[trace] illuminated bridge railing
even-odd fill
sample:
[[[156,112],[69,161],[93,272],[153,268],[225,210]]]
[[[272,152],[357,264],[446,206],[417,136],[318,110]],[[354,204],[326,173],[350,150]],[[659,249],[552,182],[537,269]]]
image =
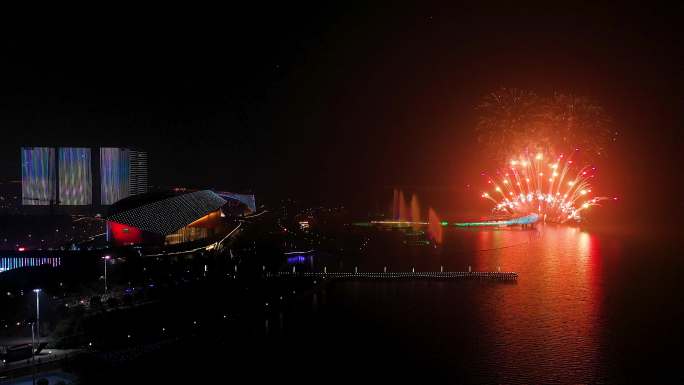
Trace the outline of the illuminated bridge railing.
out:
[[[495,220],[475,222],[470,222],[456,223],[453,225],[460,227],[466,227],[489,226],[500,226],[523,225],[530,225],[538,222],[540,218],[538,214],[531,214],[526,216],[515,218],[508,219],[504,220]]]
[[[518,277],[517,272],[474,272],[470,271],[456,272],[350,272],[298,272],[266,272],[266,278],[308,278],[331,279],[356,280],[481,280],[504,281],[516,281]]]
[[[0,273],[11,270],[20,268],[29,267],[33,267],[45,265],[49,265],[53,267],[57,267],[61,265],[61,258],[57,257],[4,257],[0,256]]]
[[[456,222],[450,223],[446,221],[441,221],[440,225],[444,227],[446,226],[467,227],[485,227],[489,226],[494,227],[499,226],[532,225],[540,220],[540,216],[534,213],[529,215],[520,217],[496,220],[488,220],[472,222]],[[428,226],[430,222],[395,220],[375,220],[368,222],[356,222],[352,225],[363,227],[377,226],[408,229],[415,226]]]

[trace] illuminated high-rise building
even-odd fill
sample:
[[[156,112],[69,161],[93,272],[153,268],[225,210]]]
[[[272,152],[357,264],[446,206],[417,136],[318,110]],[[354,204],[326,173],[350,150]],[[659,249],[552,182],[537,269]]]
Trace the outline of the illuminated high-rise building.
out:
[[[91,161],[91,148],[58,148],[59,193],[59,205],[92,205],[92,184]]]
[[[123,148],[104,147],[100,149],[100,203],[103,205],[110,205],[130,195],[130,178],[131,174],[130,161],[130,150]]]
[[[22,205],[50,205],[56,203],[56,184],[55,149],[47,147],[22,147],[21,152],[22,195]]]
[[[129,153],[130,154],[129,161],[130,165],[129,190],[129,195],[134,195],[146,193],[148,190],[148,167],[147,152],[142,151],[130,150]]]
[[[72,206],[111,205],[132,195],[142,194],[148,192],[148,177],[147,152],[127,148],[107,147],[99,148],[99,155],[91,156],[92,150],[87,147],[21,147],[22,205],[51,205]]]

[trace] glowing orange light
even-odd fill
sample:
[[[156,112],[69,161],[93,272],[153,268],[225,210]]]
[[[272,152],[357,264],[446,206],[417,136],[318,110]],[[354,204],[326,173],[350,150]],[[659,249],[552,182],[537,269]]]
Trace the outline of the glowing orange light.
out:
[[[573,180],[566,179],[566,173],[573,172],[570,165],[574,162],[561,155],[556,157],[554,162],[543,163],[543,159],[553,160],[555,158],[547,153],[534,153],[531,158],[523,155],[519,158],[509,159],[508,163],[495,177],[491,176],[488,183],[493,184],[500,197],[483,193],[482,196],[494,202],[497,214],[514,215],[520,215],[531,212],[543,213],[547,220],[563,223],[569,220],[582,221],[581,211],[595,205],[607,197],[587,197],[584,202],[577,202],[579,197],[593,194],[589,182],[593,177],[588,168],[578,170],[579,175]],[[544,169],[543,164],[549,166],[548,176]],[[508,187],[513,184],[519,187],[514,188]],[[520,169],[512,166],[519,166],[526,166]],[[562,165],[563,173],[558,170]],[[526,183],[521,185],[523,177]],[[509,172],[516,175],[509,177]],[[538,178],[533,178],[536,173]],[[533,163],[535,158],[537,163]],[[558,184],[555,183],[558,178]]]

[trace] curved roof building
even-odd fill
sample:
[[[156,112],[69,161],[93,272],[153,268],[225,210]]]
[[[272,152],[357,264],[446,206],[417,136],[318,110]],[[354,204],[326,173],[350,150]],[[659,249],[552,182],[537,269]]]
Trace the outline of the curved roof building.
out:
[[[210,190],[202,190],[186,193],[164,192],[158,192],[136,195],[119,201],[110,207],[110,212],[107,218],[107,228],[109,239],[119,245],[126,245],[144,243],[156,243],[173,244],[196,240],[212,236],[220,220],[220,209],[227,201]]]

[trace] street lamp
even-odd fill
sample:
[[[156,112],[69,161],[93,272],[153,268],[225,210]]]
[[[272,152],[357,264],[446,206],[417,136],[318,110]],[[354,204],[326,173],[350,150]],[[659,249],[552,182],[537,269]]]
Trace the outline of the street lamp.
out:
[[[40,331],[39,327],[40,321],[39,314],[40,316],[39,307],[39,295],[41,291],[40,287],[35,289],[33,290],[36,295],[36,327],[37,341],[39,346],[40,344]]]
[[[34,322],[31,322],[30,324],[31,328],[32,346],[32,351],[31,349],[32,355],[32,361],[35,361],[35,356],[36,346],[35,341]]]
[[[106,256],[102,257],[104,262],[104,291],[106,295],[107,293],[107,266],[108,262],[111,258],[112,257],[108,255],[104,255]]]

